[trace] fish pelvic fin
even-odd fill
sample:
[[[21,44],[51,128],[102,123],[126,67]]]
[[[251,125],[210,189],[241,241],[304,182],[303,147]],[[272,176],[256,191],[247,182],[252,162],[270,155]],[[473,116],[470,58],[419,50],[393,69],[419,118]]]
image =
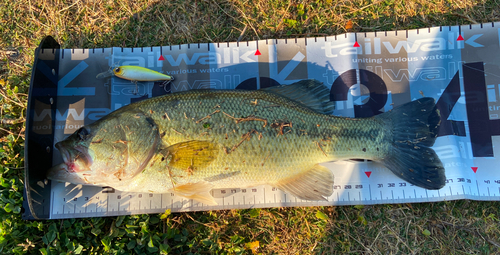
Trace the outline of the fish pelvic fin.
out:
[[[433,190],[442,188],[445,184],[445,171],[442,163],[433,149],[431,148],[436,140],[440,123],[440,115],[433,98],[421,98],[398,107],[389,112],[378,115],[374,118],[387,123],[392,127],[393,138],[388,155],[379,161],[383,164],[396,175],[414,185],[427,189]]]
[[[281,181],[275,184],[270,184],[280,189],[291,194],[298,198],[306,200],[322,200],[327,201],[326,197],[328,197],[333,193],[333,189],[334,177],[331,171],[327,168],[323,166],[316,164],[309,170],[305,172]]]
[[[209,205],[217,205],[217,203],[213,197],[210,193],[213,185],[208,182],[204,181],[200,181],[200,182],[185,184],[177,186],[169,191],[177,195],[203,203]]]
[[[211,142],[207,141],[200,141],[195,140],[191,141],[183,142],[174,144],[161,151],[164,157],[169,160],[168,166],[176,168],[184,169],[188,169],[192,171],[203,168],[207,166],[217,157],[219,149],[217,145]]]

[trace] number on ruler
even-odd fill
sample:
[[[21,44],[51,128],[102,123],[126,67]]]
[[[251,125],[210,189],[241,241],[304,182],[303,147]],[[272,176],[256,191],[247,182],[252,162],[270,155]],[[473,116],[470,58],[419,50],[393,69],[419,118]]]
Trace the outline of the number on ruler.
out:
[[[483,181],[487,184],[490,184],[490,180],[485,180]]]
[[[395,187],[395,183],[388,183],[388,187]]]
[[[399,187],[406,187],[406,183],[404,181],[403,183],[399,183]]]
[[[457,178],[457,182],[465,182],[465,178]]]
[[[345,185],[344,188],[346,189],[350,189],[353,187],[350,185]]]
[[[363,185],[359,184],[360,185],[355,185],[355,188],[358,189],[362,189],[363,187]]]
[[[379,188],[383,188],[383,184],[377,184],[378,189]]]
[[[498,184],[500,184],[500,180],[495,180],[494,182]]]

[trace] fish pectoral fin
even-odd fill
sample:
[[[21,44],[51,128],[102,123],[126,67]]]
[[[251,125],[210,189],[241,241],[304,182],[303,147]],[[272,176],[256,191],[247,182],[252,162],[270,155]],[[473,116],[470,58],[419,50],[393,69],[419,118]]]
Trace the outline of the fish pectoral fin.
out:
[[[212,142],[206,141],[202,141],[192,140],[194,141],[183,142],[172,145],[161,151],[164,157],[169,158],[169,166],[171,167],[183,169],[188,169],[192,171],[203,168],[207,166],[215,159],[218,154],[218,146]]]
[[[327,200],[326,197],[329,197],[333,192],[334,177],[331,171],[327,168],[323,166],[316,164],[309,170],[304,173],[299,174],[281,181],[275,184],[276,187],[284,191],[293,195],[298,198],[306,200]]]
[[[177,186],[170,191],[177,195],[203,203],[209,205],[217,205],[217,203],[214,199],[210,192],[212,188],[212,184],[208,182],[204,181],[200,181],[200,182],[185,184]]]

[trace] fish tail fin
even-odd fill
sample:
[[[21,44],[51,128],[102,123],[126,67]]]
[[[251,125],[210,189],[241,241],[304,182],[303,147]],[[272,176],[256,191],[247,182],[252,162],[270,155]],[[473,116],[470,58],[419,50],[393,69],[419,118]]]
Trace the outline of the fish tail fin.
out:
[[[414,185],[428,189],[441,189],[445,184],[445,173],[443,165],[435,152],[432,148],[437,136],[440,123],[440,115],[433,98],[422,98],[403,105],[388,112],[378,115],[375,118],[386,123],[392,128],[393,137],[389,152],[380,162],[393,172],[396,175]]]

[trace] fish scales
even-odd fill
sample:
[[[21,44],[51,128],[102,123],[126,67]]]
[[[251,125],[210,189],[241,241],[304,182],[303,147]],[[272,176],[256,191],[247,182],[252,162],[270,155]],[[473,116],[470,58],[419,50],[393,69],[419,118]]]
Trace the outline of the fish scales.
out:
[[[171,121],[161,118],[162,112],[157,110],[152,116],[160,130],[166,131],[163,141],[167,146],[195,139],[199,140],[214,141],[219,144],[221,152],[225,147],[229,153],[218,153],[218,156],[210,166],[196,171],[186,181],[191,182],[219,175],[225,176],[229,173],[240,172],[231,179],[222,179],[213,183],[215,188],[223,188],[230,184],[244,187],[268,182],[272,183],[307,170],[316,163],[348,158],[372,158],[384,152],[374,150],[383,139],[382,124],[369,119],[363,120],[356,120],[318,114],[306,108],[293,105],[288,106],[274,95],[260,91],[239,92],[229,91],[224,92],[195,91],[153,100],[138,106],[144,113],[152,109],[165,109],[171,117]],[[265,128],[262,121],[248,121],[236,123],[237,118],[242,119],[253,115],[268,122]],[[282,133],[279,127],[272,127],[273,123],[286,123],[292,123],[292,127],[285,127]],[[177,100],[182,101],[173,108],[164,107]],[[377,130],[377,137],[366,136],[371,130]],[[196,123],[197,120],[210,115],[205,122]],[[204,128],[203,123],[210,123],[211,128]],[[182,178],[176,178],[177,183],[183,183]],[[279,107],[268,107],[276,104],[283,105]],[[257,105],[250,104],[257,99]],[[213,114],[215,108],[221,111]],[[300,132],[305,129],[306,135]],[[246,134],[248,139],[243,139]]]
[[[331,171],[317,164],[330,161],[357,158],[384,162],[387,167],[401,178],[428,188],[441,185],[444,175],[441,163],[430,147],[434,143],[436,126],[434,104],[430,99],[419,100],[392,112],[369,118],[358,119],[333,116],[325,113],[329,108],[329,99],[307,91],[325,92],[316,81],[308,81],[268,90],[249,91],[227,90],[197,90],[182,92],[146,100],[123,107],[100,120],[77,132],[56,146],[61,150],[65,161],[59,168],[59,176],[52,171],[51,178],[94,185],[111,186],[119,190],[138,192],[174,193],[209,204],[215,203],[208,192],[215,188],[243,188],[266,184],[272,185],[303,199],[314,200],[324,199],[332,193],[333,177]],[[114,159],[117,163],[110,167],[110,160],[100,163],[102,155],[123,155]],[[77,175],[83,172],[87,173],[85,180],[78,180]],[[301,94],[294,94],[292,89],[302,90]],[[98,168],[99,164],[106,164],[106,168]]]

